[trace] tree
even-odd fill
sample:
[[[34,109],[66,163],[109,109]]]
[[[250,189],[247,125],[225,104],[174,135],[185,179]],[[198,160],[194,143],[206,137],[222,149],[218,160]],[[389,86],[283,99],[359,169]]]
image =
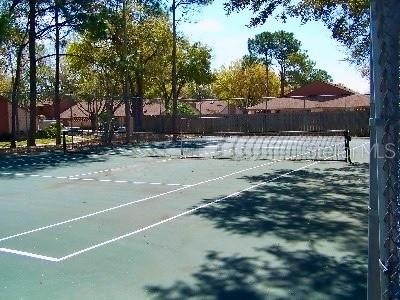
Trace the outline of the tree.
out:
[[[277,96],[279,92],[279,82],[278,78],[274,72],[268,72],[268,81],[265,67],[261,64],[257,62],[251,63],[240,61],[234,63],[227,68],[223,68],[218,72],[216,74],[216,78],[213,84],[213,93],[220,99],[225,99],[229,100],[244,111],[247,107],[255,105],[262,101],[262,97],[265,96],[267,81],[269,82],[270,94],[272,96]]]
[[[0,16],[1,29],[0,30],[0,49],[3,50],[1,54],[3,61],[3,65],[6,66],[7,72],[11,80],[11,101],[12,105],[11,114],[11,139],[10,148],[16,148],[16,144],[18,127],[17,115],[18,108],[18,104],[20,100],[20,95],[23,67],[24,54],[27,44],[27,37],[28,33],[25,16],[27,12],[27,8],[26,5],[22,6],[19,10],[15,10],[15,6],[19,3],[15,1],[9,6],[1,7]]]
[[[170,24],[164,16],[151,16],[139,21],[132,19],[127,23],[126,36],[121,37],[118,33],[119,27],[115,24],[109,24],[107,35],[102,38],[94,37],[91,32],[81,35],[79,39],[69,44],[66,58],[71,89],[82,94],[96,94],[120,96],[124,91],[124,83],[122,79],[126,76],[129,82],[130,92],[135,98],[132,106],[129,101],[127,108],[133,111],[135,123],[135,129],[140,129],[140,122],[143,112],[142,101],[147,96],[156,96],[160,95],[159,85],[164,82],[170,86],[171,78],[170,68],[171,62],[171,31]],[[201,67],[201,59],[196,56],[197,51],[190,49],[185,57],[193,57],[198,60],[185,63],[190,67],[196,66]],[[126,40],[126,49],[122,50],[121,43]],[[203,48],[198,46],[196,49],[203,54]],[[123,60],[125,56],[122,51],[126,52],[126,61]],[[184,80],[180,80],[180,84],[184,85]],[[182,53],[179,47],[177,53]],[[206,59],[208,69],[210,64]],[[196,72],[192,71],[194,76]]]
[[[60,61],[61,39],[60,35],[63,28],[74,28],[76,31],[81,32],[90,28],[92,24],[93,16],[91,12],[96,4],[96,0],[53,0],[53,9],[49,12],[54,13],[54,23],[55,39],[54,43],[55,53],[54,99],[54,113],[56,120],[57,133],[56,136],[56,145],[61,144],[60,102],[61,98],[60,91]]]
[[[179,97],[182,91],[186,86],[191,84],[200,85],[210,84],[213,79],[213,75],[211,71],[211,50],[207,47],[197,43],[192,44],[187,40],[180,38],[177,45],[177,61],[178,71],[176,75],[176,88],[177,96]],[[171,62],[170,55],[166,55],[153,66],[155,71],[152,80],[157,85],[152,93],[161,94],[168,112],[173,112],[173,92],[171,84],[171,74],[165,70],[170,70]],[[171,99],[172,101],[172,105],[170,105]]]
[[[65,19],[60,23],[58,19],[58,13],[65,12],[73,8],[78,11],[81,19],[85,15],[82,8],[89,3],[94,3],[94,0],[52,0],[36,1],[32,0],[26,1],[18,0],[14,0],[7,3],[7,5],[1,5],[0,22],[8,28],[20,29],[20,35],[27,31],[26,41],[22,41],[16,49],[15,54],[17,61],[17,65],[13,87],[13,96],[16,91],[20,92],[18,76],[20,69],[17,67],[20,66],[24,48],[28,45],[29,55],[29,98],[30,124],[28,132],[28,146],[35,146],[36,122],[36,106],[38,99],[38,73],[41,67],[40,64],[41,60],[54,55],[43,52],[44,57],[39,56],[37,50],[41,49],[40,44],[41,39],[47,39],[47,44],[51,32],[55,27],[57,32],[57,37],[61,26],[75,26],[76,29],[78,24],[70,19]],[[59,91],[58,86],[59,80],[58,76],[59,62],[59,38],[56,47],[56,79],[51,81],[55,88],[55,104],[59,99]],[[4,34],[10,31],[3,28],[0,32],[0,40],[12,40],[15,34]],[[17,97],[13,97],[12,126],[15,126],[16,102]],[[11,143],[12,148],[15,144],[15,131],[13,127],[13,137]],[[60,134],[58,131],[57,140],[60,143]],[[57,109],[60,105],[55,105]]]
[[[315,68],[315,62],[311,61],[307,54],[301,51],[301,42],[296,39],[292,33],[281,31],[275,32],[264,32],[257,35],[248,41],[248,46],[250,54],[248,61],[256,60],[265,65],[267,74],[272,66],[277,67],[280,78],[280,96],[282,97],[288,89],[300,86],[315,80],[330,81],[331,79],[327,72]],[[269,97],[269,86],[267,81],[266,90]]]
[[[278,31],[276,32],[265,32],[256,36],[254,39],[249,39],[248,46],[250,53],[250,55],[260,59],[266,67],[268,73],[271,63],[275,64],[279,69],[280,81],[280,96],[282,97],[285,92],[287,77],[287,72],[290,65],[289,56],[300,51],[301,43],[295,38],[293,33],[282,31]],[[269,93],[268,81],[267,83],[267,96]]]
[[[315,62],[311,60],[305,52],[299,52],[293,54],[289,56],[289,63],[290,67],[287,72],[288,83],[292,89],[299,87],[312,82],[317,81],[332,82],[332,77],[324,70],[315,68]]]
[[[274,46],[274,35],[270,32],[265,32],[258,34],[252,39],[248,39],[248,50],[250,54],[250,59],[257,59],[265,65],[267,75],[266,90],[266,96],[270,96],[269,80],[268,79],[270,69],[272,62],[272,58]]]
[[[214,0],[172,0],[172,4],[171,8],[172,14],[172,30],[173,34],[172,43],[172,67],[171,71],[172,83],[171,81],[172,89],[172,102],[173,130],[175,134],[177,127],[176,121],[177,115],[178,96],[177,77],[177,33],[176,16],[176,12],[179,7],[182,6],[190,7],[195,6],[206,5],[210,4]]]
[[[228,13],[237,12],[245,9],[249,9],[256,15],[250,21],[250,25],[255,26],[264,24],[268,18],[275,16],[280,17],[284,22],[288,16],[300,18],[303,23],[314,20],[320,20],[332,31],[332,37],[349,49],[349,60],[359,66],[363,66],[368,63],[370,38],[369,33],[369,0],[357,0],[353,1],[333,0],[251,0],[244,1],[240,0],[228,0],[225,4],[225,8]]]
[[[131,115],[134,114],[135,130],[141,130],[142,125],[144,86],[145,66],[160,50],[160,43],[157,38],[153,40],[148,38],[154,34],[146,34],[140,35],[145,31],[151,31],[157,17],[163,18],[165,16],[160,7],[160,1],[153,0],[142,1],[113,0],[115,1],[99,1],[92,22],[94,26],[90,26],[84,39],[90,39],[100,47],[108,47],[111,52],[117,59],[115,66],[119,71],[122,89],[121,94],[125,103],[125,107],[127,134],[127,143],[130,139],[131,129]],[[153,46],[143,49],[143,45],[149,46],[152,42]],[[130,101],[134,99],[132,107]]]
[[[28,39],[29,51],[29,92],[30,124],[28,132],[27,146],[36,146],[35,140],[36,126],[36,121],[37,111],[36,107],[37,103],[37,76],[36,53],[36,40],[37,36],[36,29],[36,24],[37,20],[36,17],[37,13],[36,2],[35,0],[29,0],[29,13],[28,17],[29,23]]]
[[[212,83],[208,84],[203,84],[189,83],[183,88],[182,89],[182,95],[184,98],[195,99],[199,99],[197,100],[204,99],[212,99],[216,97],[213,93],[212,87]],[[215,79],[213,74],[213,76],[213,82]]]

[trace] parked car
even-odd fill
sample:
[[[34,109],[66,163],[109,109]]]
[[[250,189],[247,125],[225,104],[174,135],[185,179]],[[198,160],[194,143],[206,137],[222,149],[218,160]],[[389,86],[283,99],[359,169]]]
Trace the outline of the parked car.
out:
[[[75,134],[80,132],[80,127],[65,127],[65,129],[61,130],[67,132],[69,134]]]
[[[115,132],[120,133],[126,133],[127,131],[126,132],[126,127],[125,126],[121,126],[117,128]]]

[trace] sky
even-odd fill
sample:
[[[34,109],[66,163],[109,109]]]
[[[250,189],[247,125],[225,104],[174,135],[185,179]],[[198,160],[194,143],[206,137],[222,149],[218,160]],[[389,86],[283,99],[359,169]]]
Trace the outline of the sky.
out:
[[[247,46],[247,40],[264,31],[272,31],[283,30],[294,33],[296,38],[302,42],[302,49],[307,51],[310,58],[316,62],[316,67],[327,71],[333,78],[333,82],[343,84],[347,87],[361,93],[369,93],[369,83],[368,79],[362,77],[359,71],[352,65],[345,61],[346,56],[345,49],[341,45],[331,38],[330,32],[321,22],[311,22],[304,25],[297,19],[288,19],[287,23],[282,23],[272,18],[264,25],[254,28],[247,27],[252,15],[249,11],[245,11],[227,16],[223,8],[223,1],[216,0],[212,5],[198,9],[190,14],[190,22],[182,20],[178,25],[178,30],[186,36],[193,42],[198,41],[209,46],[212,50],[212,68],[217,69],[223,66],[227,66],[239,59],[244,55],[248,53]]]

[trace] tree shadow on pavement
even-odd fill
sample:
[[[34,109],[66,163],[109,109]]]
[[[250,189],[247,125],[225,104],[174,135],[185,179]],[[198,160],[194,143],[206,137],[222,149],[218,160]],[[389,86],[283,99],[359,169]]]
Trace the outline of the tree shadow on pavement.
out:
[[[77,166],[93,162],[102,162],[107,160],[107,157],[93,157],[91,152],[73,153],[51,152],[43,152],[28,154],[17,154],[4,156],[0,156],[0,172],[25,172],[29,173],[66,166]],[[5,178],[14,178],[13,174],[11,174]]]
[[[206,257],[206,262],[200,266],[190,279],[179,281],[168,287],[152,286],[147,288],[150,295],[157,299],[303,299],[366,299],[368,174],[368,164],[360,164],[352,166],[329,167],[322,165],[292,173],[273,181],[277,177],[288,173],[293,170],[283,169],[273,174],[242,177],[252,185],[267,182],[235,197],[226,199],[196,212],[199,217],[209,220],[215,228],[224,232],[245,237],[250,236],[256,237],[265,242],[263,247],[254,246],[257,257],[240,256],[240,253],[233,256],[211,252]],[[296,249],[290,247],[301,243],[304,248]],[[205,199],[204,204],[215,200],[219,198]],[[276,239],[277,243],[270,242]]]
[[[272,246],[260,250],[260,257],[251,257],[235,255],[226,256],[211,250],[206,257],[206,262],[199,267],[198,271],[192,274],[192,278],[178,281],[167,287],[154,285],[146,287],[147,292],[152,299],[169,300],[188,299],[247,300],[272,299],[366,299],[366,271],[363,258],[351,256],[346,257],[340,261],[312,250],[294,251],[283,250],[278,246]],[[263,257],[262,251],[273,255],[272,263]],[[275,266],[274,260],[279,261],[279,265]]]

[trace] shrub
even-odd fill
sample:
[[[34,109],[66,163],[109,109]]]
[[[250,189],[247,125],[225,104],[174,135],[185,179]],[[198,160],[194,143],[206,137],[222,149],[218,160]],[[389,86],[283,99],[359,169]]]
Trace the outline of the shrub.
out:
[[[61,128],[56,125],[57,124],[52,124],[54,125],[51,125],[45,129],[43,130],[39,130],[36,134],[36,138],[55,138],[57,134],[57,132],[61,131]]]

